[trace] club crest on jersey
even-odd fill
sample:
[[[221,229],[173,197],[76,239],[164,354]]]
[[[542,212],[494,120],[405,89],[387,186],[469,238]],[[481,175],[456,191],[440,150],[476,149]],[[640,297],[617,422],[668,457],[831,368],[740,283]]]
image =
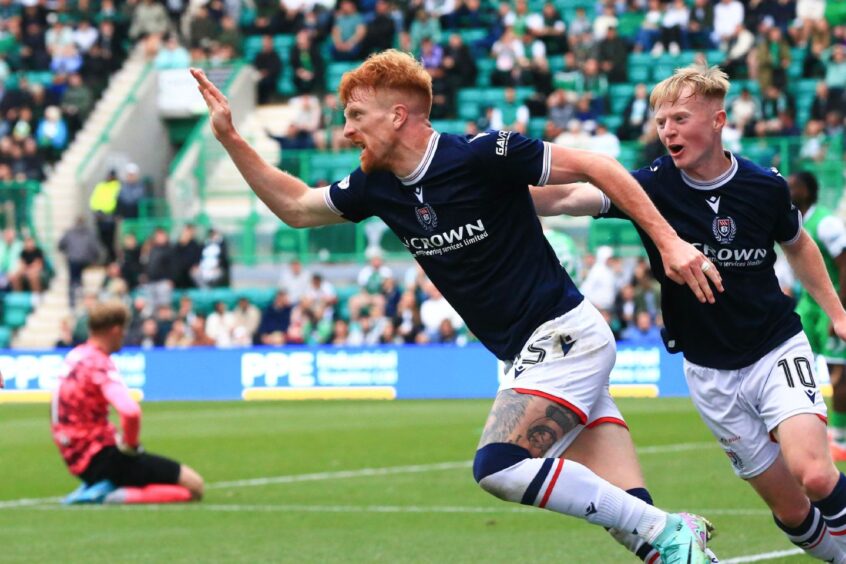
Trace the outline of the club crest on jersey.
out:
[[[736,224],[732,218],[727,216],[718,216],[714,218],[712,225],[712,231],[717,242],[725,244],[731,243],[735,237],[737,229]]]
[[[438,223],[437,216],[433,208],[427,203],[415,207],[415,214],[418,221],[426,231],[432,231],[437,227]]]

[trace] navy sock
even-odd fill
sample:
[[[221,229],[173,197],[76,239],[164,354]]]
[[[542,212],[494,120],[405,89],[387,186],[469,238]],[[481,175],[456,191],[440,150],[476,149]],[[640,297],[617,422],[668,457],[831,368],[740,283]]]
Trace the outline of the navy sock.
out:
[[[846,476],[841,472],[837,483],[831,493],[824,499],[814,502],[813,505],[819,509],[830,531],[837,536],[846,534]]]

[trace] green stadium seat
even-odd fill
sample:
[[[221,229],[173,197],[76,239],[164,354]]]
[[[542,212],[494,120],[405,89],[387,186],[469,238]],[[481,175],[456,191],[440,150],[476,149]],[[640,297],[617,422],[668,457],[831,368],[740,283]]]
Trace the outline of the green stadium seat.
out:
[[[617,115],[622,113],[625,109],[634,93],[636,84],[632,83],[621,83],[619,84],[611,84],[609,88],[610,108],[612,114]]]
[[[0,326],[0,348],[5,349],[10,347],[11,343],[12,332],[10,328],[5,326]]]
[[[641,27],[644,17],[643,12],[631,11],[618,15],[618,32],[621,37],[634,38]]]
[[[476,85],[479,87],[486,87],[490,85],[491,76],[495,67],[495,60],[489,57],[485,57],[476,60],[477,68],[477,74]]]
[[[327,68],[326,75],[326,88],[328,92],[337,92],[341,79],[344,73],[355,69],[360,63],[358,62],[330,62]]]
[[[10,292],[5,295],[4,300],[4,325],[12,329],[17,329],[25,324],[27,317],[33,308],[33,301],[31,292]]]
[[[631,141],[627,142],[621,142],[620,147],[620,154],[618,159],[627,169],[632,170],[639,168],[642,164],[641,149],[641,144],[637,141]],[[611,129],[610,124],[608,129]]]
[[[432,125],[435,130],[440,132],[456,134],[463,134],[465,130],[467,122],[465,120],[455,119],[445,119],[443,120],[432,120]]]
[[[534,138],[542,138],[546,126],[547,118],[545,117],[534,117],[529,119],[529,123],[527,129],[527,136]]]
[[[591,220],[588,237],[588,246],[592,253],[600,246],[612,246],[618,254],[625,256],[635,256],[643,254],[643,249],[640,237],[633,224],[629,220],[607,219]]]

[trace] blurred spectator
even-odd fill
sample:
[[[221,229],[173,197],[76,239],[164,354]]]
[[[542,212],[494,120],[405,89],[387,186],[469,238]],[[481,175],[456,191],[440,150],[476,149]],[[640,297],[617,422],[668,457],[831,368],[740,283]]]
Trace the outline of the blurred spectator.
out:
[[[232,331],[234,324],[234,320],[232,314],[227,309],[225,302],[219,300],[214,303],[213,310],[207,317],[205,326],[208,336],[213,339],[217,347],[228,347],[232,345]]]
[[[239,298],[235,307],[232,311],[232,326],[233,344],[241,346],[247,346],[251,345],[261,322],[262,312],[244,296]]]
[[[166,231],[160,227],[156,227],[142,252],[142,262],[144,269],[141,278],[145,292],[149,299],[151,306],[155,308],[166,304],[170,304],[173,286],[174,268],[174,252]]]
[[[815,93],[810,112],[810,118],[814,120],[824,120],[826,115],[830,112],[837,110],[843,107],[843,101],[839,99],[834,99],[830,94],[827,84],[821,81],[816,84]]]
[[[596,42],[600,42],[605,39],[610,28],[617,28],[619,21],[616,15],[616,11],[613,3],[604,3],[599,14],[594,17],[592,28],[593,36]]]
[[[659,328],[653,324],[652,319],[647,311],[639,311],[636,316],[635,325],[627,328],[622,332],[621,337],[628,344],[632,346],[656,346],[661,345],[662,341]]]
[[[823,160],[827,153],[828,144],[826,135],[825,135],[823,122],[815,120],[809,120],[806,125],[802,144],[799,155],[802,159],[819,162]]]
[[[362,315],[363,311],[377,304],[384,306],[384,297],[381,292],[383,280],[393,276],[392,270],[384,263],[380,252],[374,250],[370,252],[369,263],[360,270],[357,279],[359,292],[350,298],[348,302],[351,320],[355,321]]]
[[[130,232],[124,236],[121,251],[121,259],[120,263],[122,276],[126,280],[130,290],[134,290],[138,286],[143,268],[141,261],[141,247],[138,243],[136,235]]]
[[[190,347],[207,347],[215,345],[215,340],[210,337],[206,332],[205,326],[207,321],[205,316],[201,315],[196,315],[188,321],[190,332],[192,336]]]
[[[193,345],[193,339],[189,332],[183,319],[175,319],[164,341],[164,348],[186,348]]]
[[[652,51],[654,55],[658,55],[663,51],[663,47],[658,41],[660,34],[660,23],[663,16],[660,0],[649,0],[647,9],[643,20],[635,38],[634,45],[635,51],[643,52]]]
[[[431,39],[433,43],[440,44],[442,37],[442,31],[438,17],[434,14],[424,9],[418,9],[412,21],[409,29],[408,38],[410,42],[410,51],[415,55],[419,56],[423,39],[427,38]]]
[[[128,163],[124,169],[124,177],[118,194],[117,215],[124,219],[133,219],[139,217],[140,207],[141,200],[146,196],[147,190],[145,185],[140,175],[140,170],[137,164],[133,163]]]
[[[10,279],[13,291],[22,291],[26,288],[35,293],[40,293],[43,289],[43,282],[42,277],[45,271],[45,258],[42,249],[36,245],[35,239],[31,236],[25,236],[23,244],[23,248],[19,256],[19,260],[17,266],[10,276]]]
[[[308,301],[315,310],[320,309],[324,311],[324,315],[331,317],[333,309],[338,302],[338,298],[334,286],[328,281],[324,279],[322,275],[318,273],[313,273],[311,277],[309,286],[303,295],[303,299]]]
[[[714,27],[714,9],[711,0],[694,0],[694,4],[690,11],[688,40],[689,38],[689,47],[695,49],[711,49],[714,45],[711,38],[711,33]]]
[[[450,322],[453,328],[460,328],[464,326],[464,322],[458,314],[447,301],[433,283],[429,282],[425,288],[428,298],[420,306],[420,320],[429,341],[437,342],[442,323],[445,319]]]
[[[278,287],[287,291],[292,303],[299,303],[302,298],[308,291],[311,280],[311,273],[303,269],[301,261],[295,257],[281,273],[278,283]]]
[[[117,206],[118,194],[120,190],[120,184],[115,170],[110,168],[104,180],[96,184],[89,199],[89,207],[93,214],[98,235],[101,244],[106,252],[106,262],[110,263],[116,260],[115,240],[116,228],[116,217],[115,213]]]
[[[682,46],[687,44],[687,33],[690,17],[690,12],[684,0],[670,0],[666,5],[661,19],[660,40],[660,44],[673,56],[677,56],[680,52]]]
[[[191,60],[188,50],[180,44],[179,39],[175,34],[169,33],[164,36],[164,43],[156,55],[154,61],[154,66],[157,70],[178,69],[186,69],[190,66]]]
[[[597,45],[597,58],[599,62],[601,72],[605,74],[611,83],[623,83],[628,81],[628,56],[630,48],[626,40],[620,37],[618,34],[616,25],[608,28],[606,35]]]
[[[450,35],[448,40],[448,44],[444,49],[444,54],[442,66],[445,73],[445,80],[449,85],[452,92],[456,92],[459,88],[464,87],[475,86],[477,78],[478,72],[476,61],[472,53],[459,34],[455,33]]]
[[[332,49],[333,59],[340,61],[352,61],[357,60],[363,55],[362,44],[366,34],[366,29],[364,21],[355,4],[352,0],[341,0],[335,16],[335,22],[332,28]]]
[[[525,51],[522,43],[513,32],[511,29],[507,28],[500,38],[495,42],[492,48],[491,53],[495,59],[495,68],[491,76],[491,84],[495,86],[516,86],[519,73],[519,61],[525,58]]]
[[[97,263],[100,255],[100,249],[95,235],[86,222],[85,218],[80,216],[72,227],[64,233],[58,244],[59,250],[64,253],[68,262],[69,278],[69,295],[71,307],[75,304],[77,289],[81,287],[83,270],[88,267]]]
[[[122,301],[129,306],[129,290],[128,285],[122,276],[119,263],[113,262],[107,265],[106,270],[106,274],[103,280],[99,297],[100,301],[117,300]]]
[[[623,111],[622,116],[623,120],[618,131],[618,137],[622,140],[627,141],[636,139],[642,135],[645,124],[649,121],[651,114],[651,110],[649,104],[649,94],[645,84],[640,83],[635,86],[634,94]]]
[[[739,96],[730,102],[729,107],[731,120],[736,126],[740,130],[746,134],[753,133],[754,124],[761,118],[759,103],[753,98],[749,89],[744,87],[741,91]]]
[[[596,262],[589,270],[580,288],[581,293],[598,309],[609,311],[613,308],[616,294],[616,276],[610,264],[614,252],[612,248],[607,246],[597,248],[596,255]]]
[[[366,55],[392,48],[396,35],[396,25],[394,19],[391,14],[391,6],[388,0],[377,0],[375,4],[375,11],[365,26],[366,30],[363,42],[362,49],[363,54]]]
[[[564,53],[567,49],[567,42],[566,25],[554,2],[547,1],[543,7],[540,20],[534,25],[530,25],[531,31],[544,42],[548,53],[552,55]]]
[[[608,130],[607,126],[603,122],[598,122],[594,134],[590,141],[590,147],[593,151],[607,155],[615,159],[620,155],[620,141],[616,135]]]
[[[59,157],[61,153],[68,143],[68,131],[67,126],[62,117],[60,109],[55,106],[49,106],[45,109],[44,116],[39,122],[36,133],[36,140],[44,152],[45,156],[50,163],[55,162]]]
[[[766,90],[771,84],[781,88],[785,88],[787,81],[787,71],[791,62],[791,51],[788,42],[783,38],[781,30],[777,27],[771,27],[766,31],[763,39],[758,41],[757,46],[750,53],[749,67],[750,77],[758,81],[761,91]]]
[[[220,30],[217,22],[210,14],[206,5],[198,4],[195,8],[189,24],[189,45],[193,48],[209,48],[214,38],[218,35]]]
[[[74,44],[70,44],[61,47],[53,54],[50,65],[50,70],[54,73],[64,75],[79,72],[83,64],[83,58]]]
[[[69,136],[73,137],[77,131],[81,128],[93,108],[94,102],[94,94],[90,88],[83,83],[80,73],[72,73],[68,78],[68,87],[65,91],[61,104],[61,109],[66,119],[69,131]]]
[[[747,59],[755,44],[755,37],[753,33],[747,29],[742,24],[737,27],[734,34],[723,43],[726,58],[722,66],[731,78],[739,77],[747,74]]]
[[[239,28],[237,22],[233,16],[227,14],[223,16],[220,22],[221,30],[214,39],[214,43],[222,47],[226,47],[230,49],[233,57],[240,57],[242,53],[243,38]],[[294,54],[292,49],[292,59]]]
[[[720,46],[723,51],[728,51],[728,44],[731,40],[735,39],[738,33],[743,27],[745,12],[743,4],[738,0],[721,0],[714,6],[713,13],[713,24],[712,41]]]
[[[491,129],[515,131],[526,135],[530,116],[530,112],[526,105],[517,101],[516,96],[516,90],[512,87],[507,87],[504,92],[505,97],[504,102],[494,107],[490,125]]]
[[[230,283],[230,263],[227,244],[223,234],[214,228],[210,228],[203,246],[201,257],[197,273],[198,273],[197,285],[202,288],[219,287],[227,287]]]
[[[175,262],[174,271],[174,286],[178,289],[186,289],[196,287],[196,277],[202,253],[202,248],[196,239],[196,227],[189,223],[184,225],[174,249],[174,258]]]
[[[98,29],[94,27],[88,19],[81,19],[78,23],[72,34],[73,42],[80,53],[84,54],[97,42],[99,35]]]
[[[277,91],[277,84],[282,73],[282,61],[274,46],[272,35],[264,35],[262,38],[261,50],[255,57],[252,62],[258,73],[259,78],[257,86],[258,98],[258,104],[267,104],[274,98]]]
[[[295,88],[298,94],[315,94],[324,90],[325,78],[324,62],[319,47],[313,40],[309,32],[301,29],[296,36],[296,42],[290,53],[290,59],[293,71],[293,80]]]
[[[11,284],[10,277],[16,268],[18,264],[23,246],[22,240],[18,239],[17,234],[14,228],[8,227],[3,230],[3,236],[0,242],[0,291],[7,290]]]
[[[290,324],[292,307],[287,294],[284,290],[279,290],[275,295],[274,299],[263,312],[260,324],[258,330],[258,343],[268,345],[282,345],[286,343],[286,335]]]
[[[332,335],[330,340],[330,344],[338,346],[344,346],[348,344],[349,334],[349,324],[343,319],[336,319],[334,323]]]
[[[130,39],[137,40],[144,40],[146,45],[146,49],[148,53],[154,53],[159,44],[161,38],[170,28],[170,22],[169,17],[163,5],[154,0],[141,0],[132,12],[131,24],[128,32]]]

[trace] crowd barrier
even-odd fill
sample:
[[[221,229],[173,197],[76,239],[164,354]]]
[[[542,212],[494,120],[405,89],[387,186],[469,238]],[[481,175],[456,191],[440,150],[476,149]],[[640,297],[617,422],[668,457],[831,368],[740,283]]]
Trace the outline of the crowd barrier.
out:
[[[297,346],[234,349],[199,348],[187,349],[126,349],[114,355],[115,362],[133,394],[147,401],[188,400],[355,399],[436,399],[491,398],[495,395],[503,366],[480,344],[459,347],[444,345],[359,347]],[[633,347],[620,342],[615,367],[611,377],[611,393],[617,397],[668,397],[689,395],[682,373],[682,356],[668,354],[661,346]],[[64,350],[20,351],[0,351],[0,369],[7,387],[0,391],[0,403],[47,401],[62,369]],[[829,391],[827,374],[819,374],[817,380],[823,383],[824,393]]]

